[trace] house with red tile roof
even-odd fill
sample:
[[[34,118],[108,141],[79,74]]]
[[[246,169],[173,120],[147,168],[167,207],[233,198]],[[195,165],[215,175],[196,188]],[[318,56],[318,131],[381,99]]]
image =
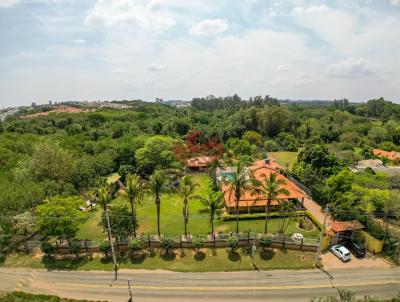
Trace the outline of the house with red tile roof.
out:
[[[378,157],[385,157],[390,160],[400,160],[400,152],[392,151],[387,151],[379,149],[373,149],[373,154]]]
[[[282,179],[286,182],[283,186],[289,193],[289,195],[284,195],[278,196],[278,200],[273,200],[271,203],[271,212],[282,202],[293,202],[301,205],[307,196],[295,183],[291,181],[281,173],[285,168],[270,160],[260,160],[255,162],[249,168],[252,172],[255,178],[260,181],[264,181],[264,174],[268,179],[271,173],[276,173],[278,179]],[[239,212],[243,213],[254,212],[264,212],[267,200],[266,196],[255,194],[247,190],[241,197],[239,201]],[[230,191],[227,183],[222,182],[222,190],[224,194],[225,203],[227,212],[231,214],[236,213],[236,201],[234,196],[234,192]],[[230,169],[228,168],[221,172],[222,175],[229,178],[229,173]]]

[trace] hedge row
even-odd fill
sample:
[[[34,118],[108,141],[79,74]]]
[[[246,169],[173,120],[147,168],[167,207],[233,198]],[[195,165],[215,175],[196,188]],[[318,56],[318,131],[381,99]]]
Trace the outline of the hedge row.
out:
[[[239,219],[242,220],[252,220],[265,219],[266,214],[264,213],[248,213],[244,214],[239,214]],[[236,216],[237,215],[233,214],[224,213],[222,217],[223,220],[226,221],[236,220]],[[268,213],[268,217],[273,218],[279,218],[286,217],[289,215],[282,214],[277,212],[273,212],[269,214]],[[302,216],[307,215],[307,211],[303,210],[299,210],[295,212],[295,216]]]

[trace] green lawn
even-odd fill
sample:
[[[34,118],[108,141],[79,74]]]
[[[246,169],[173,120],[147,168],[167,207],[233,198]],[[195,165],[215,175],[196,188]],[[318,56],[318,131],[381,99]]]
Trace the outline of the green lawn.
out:
[[[287,168],[292,168],[297,159],[299,152],[279,151],[277,152],[268,152],[268,155],[270,155],[281,165],[282,165]]]
[[[163,194],[161,200],[161,232],[168,236],[183,234],[184,230],[182,212],[182,203],[181,198],[176,194],[172,193],[170,194]],[[157,222],[156,209],[153,196],[149,194],[144,199],[141,205],[137,206],[137,213],[139,228],[137,234],[157,234]],[[206,234],[210,233],[209,216],[200,212],[203,207],[201,201],[192,200],[189,207],[190,213],[188,228],[189,233],[194,234]],[[83,224],[77,235],[79,239],[89,239],[99,241],[105,239],[105,235],[98,226],[101,218],[101,210],[99,207],[96,212],[91,214],[87,222]],[[249,231],[262,233],[264,230],[264,219],[258,220],[242,220],[239,225],[240,231],[245,232]],[[198,195],[206,196],[211,189],[211,181],[207,175],[194,175],[195,179],[199,185],[197,192]],[[236,231],[236,221],[223,221],[218,218],[215,222],[216,232],[227,233]],[[306,237],[315,238],[319,235],[317,228],[310,232],[306,232],[297,228],[297,224],[294,220],[289,226],[286,233],[290,235],[296,232],[304,233]],[[281,219],[277,218],[272,218],[269,223],[269,232],[274,234],[278,232]],[[112,205],[129,205],[126,199],[119,197],[112,202]]]
[[[154,250],[153,253],[147,253],[143,256],[135,258],[127,258],[119,259],[119,267],[129,269],[162,269],[185,272],[224,271],[250,270],[254,269],[251,257],[246,249],[242,248],[231,254],[229,250],[224,248],[216,249],[204,249],[198,258],[193,250],[185,250],[185,255],[181,257],[177,248],[174,252],[167,256],[158,250]],[[25,267],[55,269],[90,270],[113,270],[112,259],[103,259],[98,255],[93,258],[83,257],[77,260],[73,258],[69,260],[45,260],[45,258],[28,256],[22,254],[8,257],[2,266],[7,267]],[[315,253],[280,249],[275,249],[267,252],[256,252],[256,266],[260,269],[292,269],[311,268],[315,257]]]

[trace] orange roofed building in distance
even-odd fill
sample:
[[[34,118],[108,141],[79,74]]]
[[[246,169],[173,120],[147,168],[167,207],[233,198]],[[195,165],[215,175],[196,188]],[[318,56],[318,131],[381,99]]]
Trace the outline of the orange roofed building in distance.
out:
[[[373,149],[373,154],[378,157],[385,157],[390,160],[400,160],[400,152],[392,151],[386,151],[379,149]]]
[[[262,181],[263,179],[262,175],[266,175],[268,179],[271,173],[276,173],[278,179],[282,179],[286,182],[283,186],[289,193],[289,195],[284,195],[278,196],[280,200],[273,200],[271,203],[271,212],[278,206],[280,202],[292,202],[299,208],[303,208],[303,204],[304,200],[307,196],[295,183],[291,181],[280,172],[285,169],[277,163],[267,159],[265,160],[260,160],[255,162],[248,168],[253,172],[254,176],[257,180]],[[267,200],[266,196],[258,195],[254,195],[249,191],[242,195],[239,201],[239,213],[260,212],[264,212]],[[222,179],[227,177],[228,179],[233,170],[230,166],[219,171],[217,177],[222,185],[221,186],[224,196],[226,209],[229,214],[233,214],[236,213],[236,203],[234,195],[234,192],[230,192],[229,187]]]

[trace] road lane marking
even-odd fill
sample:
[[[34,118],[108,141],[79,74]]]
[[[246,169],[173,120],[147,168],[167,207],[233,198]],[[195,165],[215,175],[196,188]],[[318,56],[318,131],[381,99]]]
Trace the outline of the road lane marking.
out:
[[[132,286],[133,289],[140,290],[177,290],[200,291],[241,291],[245,290],[249,291],[258,290],[273,290],[296,289],[307,289],[328,288],[332,288],[332,284],[317,284],[315,285],[292,285],[270,286],[258,286],[254,287],[252,286],[230,287],[210,287],[178,286],[163,286],[141,285],[136,285]],[[389,285],[393,285],[400,284],[400,281],[383,281],[381,282],[371,282],[357,283],[335,284],[335,287],[355,287],[366,286]],[[68,286],[74,286],[84,288],[110,288],[109,284],[105,285],[95,284],[86,284],[68,283],[56,282],[51,285]],[[118,285],[114,284],[111,288],[123,289],[127,289],[127,285]]]

